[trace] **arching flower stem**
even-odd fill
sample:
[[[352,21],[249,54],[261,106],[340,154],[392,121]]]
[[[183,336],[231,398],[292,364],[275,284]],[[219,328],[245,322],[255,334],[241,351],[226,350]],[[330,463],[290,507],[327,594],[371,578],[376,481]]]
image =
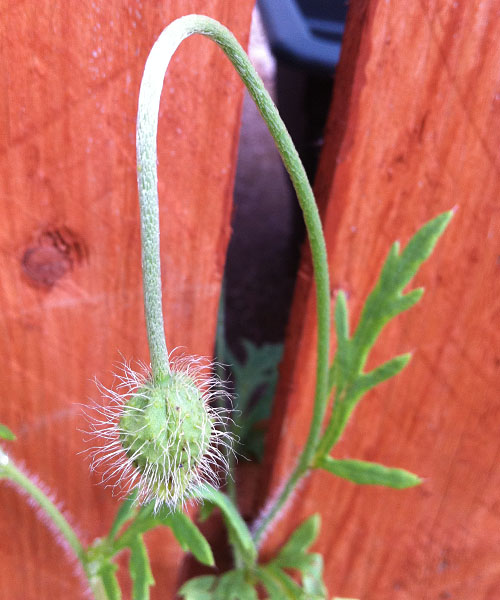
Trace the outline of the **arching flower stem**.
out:
[[[239,74],[256,104],[274,139],[293,184],[302,210],[311,249],[315,283],[318,320],[316,385],[313,416],[307,441],[296,466],[278,497],[260,521],[254,533],[255,542],[259,542],[268,526],[283,507],[298,482],[310,469],[320,434],[327,403],[327,394],[330,324],[329,278],[325,243],[318,210],[310,184],[295,147],[273,102],[243,49],[228,29],[209,17],[198,15],[190,15],[176,20],[164,30],[154,45],[147,60],[140,90],[137,125],[137,156],[138,182],[141,212],[142,262],[146,321],[153,376],[157,381],[170,371],[164,332],[160,263],[159,215],[157,181],[157,131],[160,100],[164,77],[170,59],[181,42],[190,35],[198,33],[210,38],[221,47]]]

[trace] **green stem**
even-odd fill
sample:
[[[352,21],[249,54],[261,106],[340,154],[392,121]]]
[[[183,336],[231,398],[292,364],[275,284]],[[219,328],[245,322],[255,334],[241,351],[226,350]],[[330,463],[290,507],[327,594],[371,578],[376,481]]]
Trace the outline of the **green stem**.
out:
[[[90,589],[95,600],[109,600],[107,595],[100,575],[91,571],[95,570],[88,560],[88,555],[75,532],[71,526],[57,507],[43,491],[27,476],[16,466],[9,455],[7,455],[0,447],[0,479],[7,478],[20,488],[35,502],[39,505],[62,536],[74,553],[81,565],[87,579]]]
[[[10,480],[20,488],[42,508],[72,550],[79,561],[90,583],[89,575],[87,571],[86,554],[85,550],[71,526],[59,510],[46,494],[17,467],[9,456],[0,449],[0,479],[4,477]]]
[[[306,474],[312,463],[326,408],[330,334],[330,316],[329,277],[325,242],[318,210],[310,184],[295,147],[273,102],[243,49],[229,30],[214,20],[201,15],[190,15],[176,20],[164,30],[154,45],[146,63],[140,92],[137,125],[137,147],[138,181],[141,210],[142,256],[146,319],[153,371],[155,377],[159,376],[168,369],[161,300],[160,250],[159,245],[159,216],[157,182],[157,130],[160,99],[165,73],[171,58],[180,43],[188,36],[197,33],[207,36],[220,46],[234,66],[255,102],[274,139],[293,184],[302,210],[311,249],[315,280],[318,321],[316,386],[313,415],[307,441],[296,466],[282,492],[255,531],[255,540],[259,541],[264,531],[277,514],[282,509],[300,478]]]
[[[6,477],[17,485],[29,495],[46,513],[57,528],[76,556],[85,569],[85,551],[76,534],[63,515],[54,504],[34,482],[33,482],[17,468],[10,457],[0,449],[0,477]]]

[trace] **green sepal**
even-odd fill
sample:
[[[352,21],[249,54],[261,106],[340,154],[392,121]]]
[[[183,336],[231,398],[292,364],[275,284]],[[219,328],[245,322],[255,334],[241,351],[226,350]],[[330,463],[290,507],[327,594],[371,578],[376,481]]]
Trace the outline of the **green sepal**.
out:
[[[241,570],[234,570],[225,573],[220,578],[213,597],[216,600],[258,600],[258,596],[254,586],[253,586],[245,580],[245,573]]]
[[[185,600],[213,600],[213,589],[217,579],[214,575],[206,575],[193,578],[186,582],[177,593]]]
[[[108,600],[121,600],[122,596],[119,584],[115,574],[118,568],[117,565],[109,561],[106,561],[101,564],[98,571],[98,574],[101,580],[106,596]]]
[[[131,551],[129,566],[130,573],[133,584],[132,596],[133,600],[149,600],[150,596],[150,589],[155,583],[151,569],[147,550],[143,541],[142,536],[136,536],[131,542],[129,546]]]
[[[215,563],[212,551],[208,542],[195,524],[191,520],[188,516],[180,512],[174,512],[167,517],[166,524],[171,528],[174,535],[184,551],[190,551],[199,562],[208,566],[213,566]]]
[[[416,475],[403,469],[395,468],[389,468],[379,464],[365,461],[347,459],[339,460],[328,456],[322,458],[318,461],[317,466],[337,476],[351,481],[358,484],[384,486],[399,489],[403,489],[421,484],[422,480]]]
[[[10,428],[3,424],[0,424],[0,439],[3,439],[9,441],[14,441],[17,439],[15,434],[12,432]]]
[[[138,493],[138,489],[134,489],[122,503],[113,522],[111,529],[108,535],[108,539],[113,540],[116,536],[121,528],[128,520],[132,518],[136,509],[136,501]]]

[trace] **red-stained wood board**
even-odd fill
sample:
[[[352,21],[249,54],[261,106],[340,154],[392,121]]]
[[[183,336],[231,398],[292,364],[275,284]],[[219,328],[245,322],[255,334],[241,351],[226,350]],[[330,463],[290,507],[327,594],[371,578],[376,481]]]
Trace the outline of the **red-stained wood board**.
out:
[[[180,15],[196,12],[219,18],[246,45],[253,0],[231,3],[220,0],[165,1],[4,0],[0,1],[2,89],[0,93],[0,249],[0,338],[1,421],[12,428],[19,438],[9,446],[13,456],[42,481],[62,505],[86,543],[106,533],[119,503],[110,490],[98,485],[99,475],[90,473],[88,457],[77,454],[86,448],[82,405],[100,397],[92,378],[111,386],[113,366],[123,358],[148,361],[142,302],[138,208],[135,169],[135,117],[140,80],[147,54],[163,27]],[[180,346],[190,353],[212,356],[221,279],[229,233],[234,170],[243,86],[226,58],[213,42],[196,36],[185,41],[173,60],[166,77],[160,115],[159,158],[164,300],[168,347]],[[2,483],[0,487],[0,597],[12,600],[36,600],[85,597],[79,570],[25,499]],[[156,583],[152,598],[173,598],[183,554],[168,532],[158,531],[149,540]]]
[[[339,288],[348,292],[352,329],[392,242],[398,238],[404,245],[421,224],[441,212],[454,207],[458,210],[430,260],[423,266],[413,285],[427,288],[422,301],[387,327],[370,358],[368,369],[396,355],[411,351],[414,358],[402,373],[365,397],[332,456],[364,459],[411,470],[425,478],[421,487],[403,491],[358,486],[324,473],[316,473],[303,484],[265,542],[263,555],[271,555],[294,527],[315,511],[322,515],[322,533],[314,549],[324,554],[326,579],[330,594],[370,600],[461,599],[500,599],[500,332],[500,208],[500,14],[496,0],[393,2],[378,0],[352,1],[316,188],[323,216],[332,280],[332,301]],[[268,446],[268,483],[272,493],[291,469],[307,433],[313,397],[316,330],[310,262],[306,252],[300,271]]]

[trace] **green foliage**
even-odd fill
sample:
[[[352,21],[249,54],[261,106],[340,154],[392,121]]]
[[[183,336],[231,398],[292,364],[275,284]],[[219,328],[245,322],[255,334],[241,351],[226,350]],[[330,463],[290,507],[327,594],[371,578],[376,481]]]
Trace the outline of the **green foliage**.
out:
[[[213,590],[216,584],[217,580],[216,576],[210,575],[206,575],[190,579],[190,580],[181,587],[178,593],[185,600],[213,600]]]
[[[136,501],[138,493],[138,489],[134,489],[122,503],[114,520],[108,536],[110,540],[114,539],[123,525],[134,516],[137,509],[136,505]]]
[[[149,592],[150,588],[155,582],[151,570],[148,554],[141,535],[139,535],[131,540],[130,545],[131,552],[129,566],[130,573],[133,583],[133,587],[132,596],[133,600],[148,600],[150,596]]]
[[[231,570],[218,577],[212,576],[203,576],[191,580],[182,587],[179,593],[186,600],[257,600],[257,585],[262,585],[268,593],[268,597],[272,600],[290,599],[295,600],[325,600],[326,590],[322,579],[323,563],[321,555],[308,553],[308,550],[318,535],[320,527],[320,515],[313,515],[302,523],[292,534],[277,556],[266,564],[260,565],[252,564],[245,568]],[[297,583],[287,570],[301,574],[302,584]]]
[[[300,585],[295,582],[292,577],[283,570],[272,563],[261,567],[258,569],[258,575],[261,581],[269,595],[270,600],[288,599],[291,600],[307,600],[305,592]]]
[[[101,563],[98,573],[101,579],[102,584],[108,600],[121,600],[122,596],[119,584],[115,574],[118,568],[115,564],[107,560],[106,560]]]
[[[324,469],[337,476],[351,481],[358,484],[384,486],[399,489],[403,489],[421,484],[421,479],[417,476],[410,472],[399,468],[389,468],[379,464],[365,461],[346,459],[340,460],[334,459],[328,456],[321,459],[317,465],[320,468]]]
[[[250,564],[254,563],[257,557],[257,551],[250,532],[245,522],[241,516],[237,508],[226,495],[211,486],[206,485],[200,491],[197,497],[202,500],[216,506],[220,509],[228,530],[231,543],[237,546],[245,562]]]
[[[245,572],[241,569],[237,569],[226,573],[220,577],[218,584],[214,592],[214,600],[259,600],[254,586],[245,580]]]
[[[0,423],[0,439],[3,439],[9,441],[15,441],[16,437],[14,433],[6,426]]]
[[[297,193],[309,238],[315,280],[317,307],[317,383],[313,417],[309,436],[295,467],[280,493],[252,535],[234,503],[223,493],[207,485],[196,494],[198,499],[205,500],[204,519],[214,507],[220,508],[239,567],[218,577],[211,575],[194,578],[182,587],[179,594],[186,600],[258,600],[257,588],[263,586],[272,600],[325,600],[322,556],[308,552],[320,529],[319,516],[312,516],[299,526],[273,560],[263,565],[257,564],[257,542],[284,506],[302,478],[315,466],[357,483],[405,488],[420,483],[418,477],[404,470],[356,460],[336,460],[327,455],[342,434],[354,408],[366,392],[403,370],[411,355],[401,355],[368,372],[364,372],[368,356],[384,326],[397,315],[413,306],[422,297],[423,289],[402,293],[431,251],[453,214],[444,213],[422,227],[400,254],[398,242],[392,246],[377,283],[366,302],[356,329],[350,336],[347,300],[343,291],[338,294],[335,309],[337,352],[329,371],[329,394],[335,389],[332,415],[322,435],[321,431],[327,402],[325,377],[329,359],[330,313],[329,280],[326,247],[317,206],[305,170],[273,103],[244,52],[230,32],[215,21],[204,16],[189,15],[173,24],[172,42],[178,42],[193,33],[202,33],[215,41],[224,50],[249,89],[274,138]],[[189,376],[173,380],[163,328],[161,271],[159,244],[156,156],[157,118],[161,87],[152,83],[162,82],[171,53],[162,52],[167,64],[148,59],[140,93],[137,136],[138,173],[146,321],[152,368],[151,384],[154,388],[145,406],[146,389],[130,398],[120,419],[120,440],[129,458],[146,479],[153,476],[151,489],[164,492],[156,506],[165,501],[176,507],[201,464],[211,434],[216,430],[211,414],[205,416],[202,399]],[[108,536],[84,548],[64,516],[36,484],[15,467],[9,456],[0,449],[0,477],[9,477],[43,509],[80,560],[96,598],[122,599],[113,557],[128,548],[134,600],[147,600],[154,581],[142,534],[159,525],[170,527],[182,548],[207,566],[215,564],[210,546],[195,524],[185,515],[166,506],[155,513],[152,503],[138,509],[134,494],[128,497],[118,512]],[[220,357],[232,361],[241,417],[236,417],[244,447],[258,457],[262,454],[262,435],[255,426],[269,416],[282,346],[256,347],[245,341],[246,361],[240,364],[233,355]],[[171,466],[182,473],[178,489],[171,490]],[[15,440],[14,434],[5,426],[0,424],[0,439]],[[190,437],[194,450],[177,450]],[[180,394],[186,409],[180,412],[176,402]],[[291,576],[300,575],[300,584]]]
[[[181,512],[176,512],[169,515],[165,523],[171,528],[174,535],[184,551],[190,551],[199,562],[208,566],[214,566],[214,558],[209,544],[198,528],[188,516]]]
[[[252,455],[261,461],[264,444],[264,431],[257,427],[259,423],[269,418],[274,394],[278,378],[278,366],[282,356],[283,344],[266,344],[259,347],[247,340],[242,341],[245,352],[245,361],[239,361],[226,345],[225,350],[224,362],[229,362],[234,379],[235,391],[235,417],[236,429],[244,452]]]
[[[259,567],[258,576],[268,593],[270,599],[287,598],[301,600],[311,600],[316,599],[321,600],[326,598],[326,589],[323,582],[323,560],[320,554],[307,552],[316,539],[320,529],[320,515],[313,515],[304,521],[291,535],[276,557],[268,563]],[[302,586],[298,585],[284,569],[297,571],[302,575]]]
[[[318,459],[327,454],[341,435],[354,408],[364,394],[375,386],[400,372],[408,362],[411,355],[407,354],[395,358],[367,373],[363,372],[369,353],[383,328],[392,318],[415,304],[422,297],[423,289],[416,289],[405,294],[403,290],[415,275],[423,262],[429,256],[452,216],[452,212],[446,212],[433,219],[425,225],[415,234],[401,253],[397,241],[392,247],[382,269],[378,282],[368,297],[362,312],[359,323],[352,337],[349,336],[349,319],[346,295],[341,290],[337,297],[335,309],[335,323],[337,338],[337,350],[329,375],[329,389],[335,388],[334,407],[331,418],[317,452]]]
[[[116,541],[115,546],[116,552],[131,545],[134,541],[136,537],[159,525],[163,525],[171,528],[172,532],[183,549],[192,553],[198,561],[208,566],[212,566],[214,562],[213,554],[207,541],[196,525],[191,521],[187,515],[179,511],[171,512],[166,505],[155,514],[152,503],[142,507],[130,525],[121,536]]]
[[[253,584],[247,581],[245,571],[241,569],[237,569],[224,573],[221,577],[209,576],[203,576],[192,579],[182,586],[178,593],[186,600],[258,600],[257,593]]]

